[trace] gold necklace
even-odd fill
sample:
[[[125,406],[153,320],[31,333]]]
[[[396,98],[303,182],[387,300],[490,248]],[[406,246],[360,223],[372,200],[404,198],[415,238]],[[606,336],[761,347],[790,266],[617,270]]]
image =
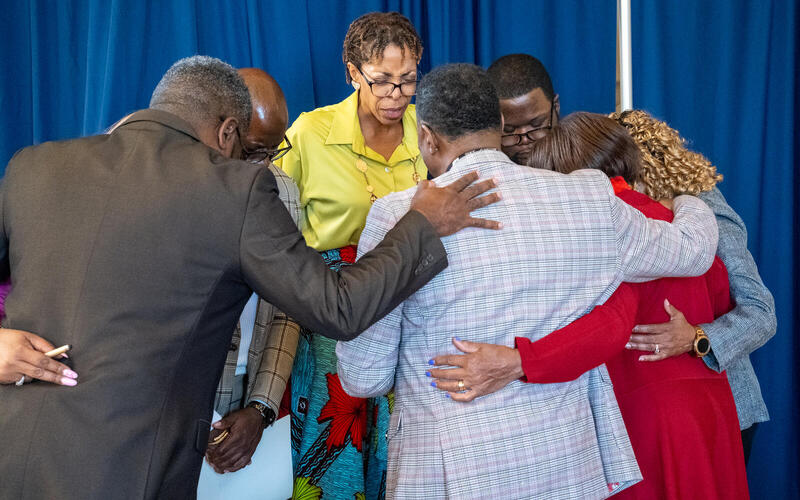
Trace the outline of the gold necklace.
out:
[[[367,174],[368,166],[365,160],[359,155],[355,163],[356,168],[363,174],[366,186],[366,190],[370,196],[370,203],[374,203],[378,199],[374,192],[374,188],[369,181]],[[417,170],[417,162],[421,154],[414,157],[412,164],[414,171],[411,177],[415,184],[419,184],[421,178]],[[387,168],[387,174],[389,171],[387,166]]]

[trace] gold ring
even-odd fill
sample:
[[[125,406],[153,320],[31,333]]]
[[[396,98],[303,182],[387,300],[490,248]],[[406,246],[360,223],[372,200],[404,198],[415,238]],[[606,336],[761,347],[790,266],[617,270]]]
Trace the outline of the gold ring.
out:
[[[211,441],[210,445],[217,445],[224,441],[228,436],[230,432],[226,429],[215,438]]]
[[[457,386],[458,384],[458,387],[459,391],[463,391],[465,388],[465,384],[463,380],[459,380]]]

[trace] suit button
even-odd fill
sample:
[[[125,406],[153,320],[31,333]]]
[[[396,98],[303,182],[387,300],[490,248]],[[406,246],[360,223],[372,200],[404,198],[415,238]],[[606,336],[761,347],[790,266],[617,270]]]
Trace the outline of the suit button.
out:
[[[229,347],[229,351],[235,351],[238,349],[238,345],[234,342],[232,342]]]

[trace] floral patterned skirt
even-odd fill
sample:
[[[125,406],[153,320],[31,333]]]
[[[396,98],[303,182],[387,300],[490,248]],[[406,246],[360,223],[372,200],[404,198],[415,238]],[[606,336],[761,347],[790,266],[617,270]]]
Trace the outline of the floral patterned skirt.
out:
[[[292,448],[295,471],[294,499],[310,500],[315,499],[383,499],[385,495],[387,445],[385,437],[389,422],[391,394],[375,399],[354,398],[344,392],[338,377],[335,349],[336,341],[315,333],[304,332],[299,340],[291,381]],[[337,271],[355,261],[356,247],[350,246],[320,253],[330,268]]]

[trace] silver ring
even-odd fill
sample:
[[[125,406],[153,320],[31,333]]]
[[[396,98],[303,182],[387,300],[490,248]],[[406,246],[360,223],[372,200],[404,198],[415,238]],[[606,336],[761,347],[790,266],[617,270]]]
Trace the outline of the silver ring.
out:
[[[15,383],[16,387],[17,385],[18,387],[23,385],[25,381],[25,375],[23,374],[19,380]]]
[[[660,352],[660,348],[659,344],[656,344],[655,347],[654,354],[659,354]]]

